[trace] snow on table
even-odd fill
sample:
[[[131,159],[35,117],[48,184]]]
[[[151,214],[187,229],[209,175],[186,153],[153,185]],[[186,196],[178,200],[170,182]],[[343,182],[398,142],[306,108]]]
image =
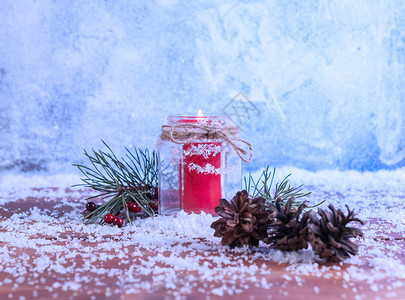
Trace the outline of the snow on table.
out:
[[[336,191],[313,185],[313,194],[307,198],[313,203],[326,198],[325,207],[329,202],[341,208],[347,203],[358,212],[358,216],[367,222],[362,228],[366,236],[355,241],[359,246],[359,255],[340,263],[327,263],[318,257],[309,249],[288,253],[268,249],[264,243],[257,248],[231,250],[220,245],[220,239],[214,237],[210,225],[216,218],[210,215],[179,213],[176,217],[160,216],[153,218],[136,220],[133,225],[120,228],[112,226],[85,225],[80,223],[79,218],[86,204],[85,197],[91,194],[88,190],[64,188],[7,188],[3,185],[0,200],[2,207],[0,214],[0,298],[32,299],[36,297],[45,299],[54,298],[96,299],[100,298],[127,299],[137,298],[158,299],[165,297],[191,299],[216,298],[220,296],[263,299],[392,299],[405,298],[404,213],[405,188],[393,190],[375,189],[349,189]]]

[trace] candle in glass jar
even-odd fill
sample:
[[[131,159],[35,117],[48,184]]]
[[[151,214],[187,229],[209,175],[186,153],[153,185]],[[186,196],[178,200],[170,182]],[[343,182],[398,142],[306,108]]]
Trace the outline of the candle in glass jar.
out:
[[[159,214],[172,215],[181,210],[197,213],[203,211],[215,215],[214,209],[219,203],[220,198],[231,199],[241,188],[241,160],[250,161],[252,157],[251,145],[247,142],[238,137],[238,128],[230,119],[222,115],[213,115],[205,116],[201,114],[197,116],[175,115],[168,116],[166,124],[162,125],[162,131],[157,144],[159,152],[159,181]],[[248,145],[250,152],[249,159],[243,158],[242,154],[248,154],[241,148],[242,144]]]

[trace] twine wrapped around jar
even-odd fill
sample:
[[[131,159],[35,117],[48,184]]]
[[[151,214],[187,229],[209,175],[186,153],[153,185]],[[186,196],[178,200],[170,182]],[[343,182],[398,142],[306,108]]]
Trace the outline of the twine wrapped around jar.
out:
[[[213,139],[222,140],[230,144],[241,159],[245,162],[250,162],[253,157],[253,149],[251,144],[245,140],[237,136],[238,130],[236,126],[218,125],[193,124],[191,123],[178,123],[174,125],[162,125],[162,133],[159,139],[170,141],[177,144],[187,144],[203,139]],[[249,149],[249,158],[245,158],[245,156],[248,152],[241,147],[241,143],[247,145]]]

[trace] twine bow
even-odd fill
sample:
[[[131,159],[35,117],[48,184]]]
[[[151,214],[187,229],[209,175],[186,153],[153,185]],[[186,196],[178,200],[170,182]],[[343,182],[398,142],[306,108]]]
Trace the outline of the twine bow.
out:
[[[175,125],[162,125],[162,133],[160,137],[161,140],[168,140],[178,144],[185,144],[194,142],[195,140],[206,139],[220,139],[225,141],[231,145],[241,159],[245,162],[250,162],[253,157],[253,149],[251,144],[245,140],[238,137],[237,134],[238,132],[237,127],[205,125],[185,123],[179,123]],[[243,143],[249,147],[249,158],[247,159],[243,156],[247,154],[247,151],[237,144]]]

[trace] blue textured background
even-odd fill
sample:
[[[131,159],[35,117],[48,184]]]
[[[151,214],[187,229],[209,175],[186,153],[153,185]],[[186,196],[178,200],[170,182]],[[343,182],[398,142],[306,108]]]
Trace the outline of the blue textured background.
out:
[[[255,150],[255,161],[248,166],[253,169],[269,164],[277,166],[291,165],[312,170],[330,168],[368,170],[405,166],[405,2],[398,1],[133,1],[63,1],[3,0],[0,6],[0,169],[17,171],[40,170],[55,172],[71,170],[70,163],[82,161],[82,148],[101,147],[101,138],[117,150],[132,144],[142,147],[153,147],[166,116],[171,113],[195,112],[200,108],[206,112],[221,112],[240,91],[250,99],[244,103],[255,106],[256,111],[238,111],[244,118],[241,127],[243,137],[251,141]]]

